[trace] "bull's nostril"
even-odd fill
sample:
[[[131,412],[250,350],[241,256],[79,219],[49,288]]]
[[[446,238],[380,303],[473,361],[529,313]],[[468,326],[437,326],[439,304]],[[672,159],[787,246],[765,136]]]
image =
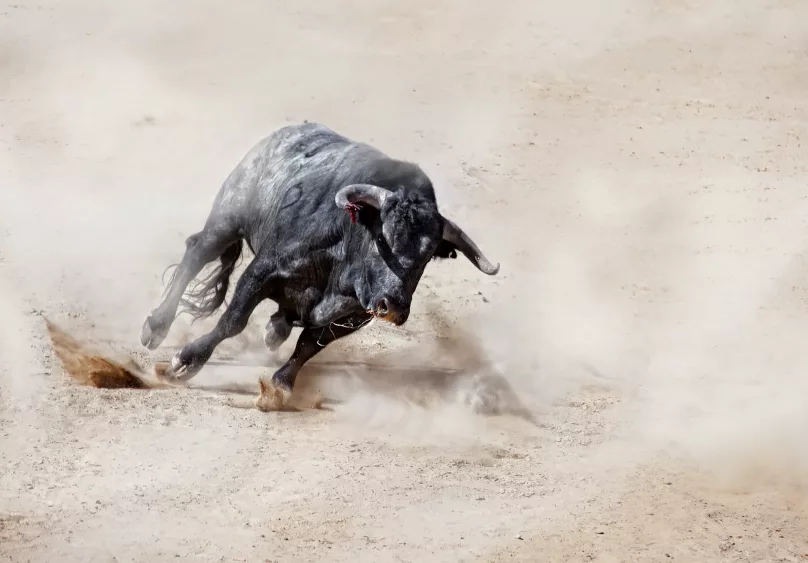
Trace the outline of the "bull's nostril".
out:
[[[382,298],[379,302],[378,307],[378,313],[383,315],[388,313],[389,309],[389,305],[387,300],[386,298]]]

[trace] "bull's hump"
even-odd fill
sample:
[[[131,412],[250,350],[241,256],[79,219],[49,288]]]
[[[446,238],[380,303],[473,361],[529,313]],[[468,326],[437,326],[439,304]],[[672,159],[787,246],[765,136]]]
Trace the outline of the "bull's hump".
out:
[[[297,125],[285,127],[276,133],[280,139],[285,152],[298,153],[307,151],[322,145],[349,141],[328,127],[315,123],[306,123]]]
[[[396,185],[413,173],[412,165],[392,159],[375,147],[346,137],[323,125],[316,123],[305,123],[285,127],[277,131],[267,159],[267,170],[263,176],[282,192],[293,186],[303,187],[306,192],[313,182],[322,189],[330,191],[348,183],[368,181],[384,187]]]

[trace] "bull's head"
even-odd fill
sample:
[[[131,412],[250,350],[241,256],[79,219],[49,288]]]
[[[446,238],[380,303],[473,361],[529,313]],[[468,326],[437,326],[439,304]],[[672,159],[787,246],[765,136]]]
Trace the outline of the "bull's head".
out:
[[[363,307],[379,317],[399,325],[407,320],[412,296],[427,264],[433,258],[456,258],[456,250],[462,252],[479,270],[488,275],[496,275],[500,264],[493,265],[482,253],[471,238],[455,223],[441,215],[434,201],[418,193],[401,190],[392,192],[370,184],[353,184],[343,188],[336,194],[336,206],[349,212],[354,223],[358,221],[369,230],[373,238],[373,249],[366,268],[367,284],[357,288],[357,295]],[[378,212],[360,216],[359,210],[370,208]]]

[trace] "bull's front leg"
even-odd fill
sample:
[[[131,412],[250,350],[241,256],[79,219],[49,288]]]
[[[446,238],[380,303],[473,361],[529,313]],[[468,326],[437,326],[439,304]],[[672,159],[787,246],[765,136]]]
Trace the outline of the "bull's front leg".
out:
[[[165,377],[185,381],[195,376],[202,368],[222,341],[237,335],[244,330],[252,313],[258,304],[266,298],[272,285],[278,283],[271,263],[257,257],[248,266],[237,284],[232,300],[211,332],[200,337],[185,346],[172,358],[170,368],[160,374]]]
[[[303,365],[327,346],[331,342],[355,332],[373,318],[371,314],[363,311],[360,313],[337,319],[326,326],[318,328],[304,328],[298,339],[296,347],[290,359],[270,377],[262,376],[259,382],[260,386],[260,394],[254,403],[258,409],[264,411],[271,411],[280,410],[287,404],[292,392],[296,377]]]
[[[269,350],[274,352],[287,340],[291,333],[293,327],[292,323],[289,319],[286,311],[280,309],[270,317],[265,329],[264,341]]]

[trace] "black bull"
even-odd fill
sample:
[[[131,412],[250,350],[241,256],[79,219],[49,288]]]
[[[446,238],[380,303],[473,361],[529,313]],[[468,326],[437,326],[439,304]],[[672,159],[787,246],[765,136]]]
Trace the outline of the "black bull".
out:
[[[158,348],[168,333],[179,307],[197,317],[212,315],[224,301],[230,279],[245,240],[255,256],[238,281],[234,295],[213,330],[185,346],[172,359],[167,376],[186,381],[199,372],[220,342],[241,333],[256,306],[266,298],[275,301],[279,307],[267,324],[265,342],[274,351],[288,338],[294,325],[303,328],[291,358],[266,381],[262,377],[258,408],[280,408],[288,399],[300,368],[326,345],[361,328],[375,316],[401,326],[407,320],[413,294],[428,262],[435,258],[455,258],[458,249],[483,273],[495,276],[500,265],[492,265],[463,230],[439,212],[432,183],[418,165],[390,158],[367,144],[352,141],[319,124],[307,123],[281,128],[257,144],[229,175],[216,197],[203,230],[187,238],[186,251],[167,288],[164,300],[146,319],[141,333],[142,344],[152,350]],[[206,264],[218,259],[220,264],[209,276],[187,289]]]

